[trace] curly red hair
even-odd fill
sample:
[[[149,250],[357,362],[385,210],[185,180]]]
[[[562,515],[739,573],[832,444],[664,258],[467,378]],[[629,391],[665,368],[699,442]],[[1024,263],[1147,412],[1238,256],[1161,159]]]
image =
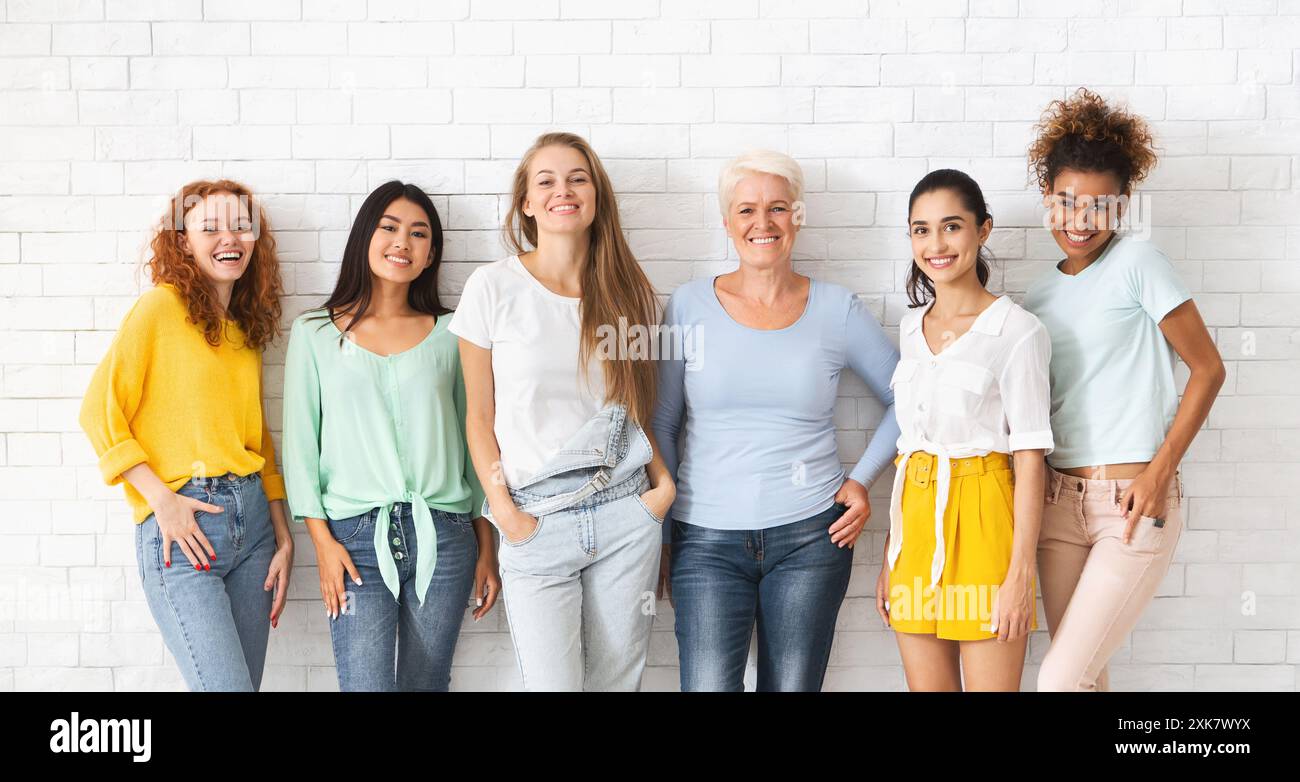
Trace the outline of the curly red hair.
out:
[[[1037,135],[1028,152],[1030,171],[1043,191],[1049,191],[1057,175],[1064,169],[1113,173],[1121,184],[1121,192],[1128,193],[1131,187],[1144,179],[1157,162],[1153,135],[1147,123],[1141,116],[1121,108],[1109,106],[1099,94],[1082,87],[1067,99],[1051,101],[1036,127]]]
[[[152,257],[147,263],[153,284],[167,283],[175,287],[187,302],[190,322],[202,325],[207,342],[215,347],[221,341],[223,315],[214,286],[182,248],[180,237],[184,230],[184,215],[194,203],[214,194],[227,193],[243,198],[259,228],[248,268],[236,283],[224,316],[234,320],[243,330],[247,344],[259,349],[266,347],[279,333],[282,288],[275,242],[264,212],[249,188],[235,181],[223,179],[193,181],[183,186],[170,200],[168,211],[161,219],[151,243]]]

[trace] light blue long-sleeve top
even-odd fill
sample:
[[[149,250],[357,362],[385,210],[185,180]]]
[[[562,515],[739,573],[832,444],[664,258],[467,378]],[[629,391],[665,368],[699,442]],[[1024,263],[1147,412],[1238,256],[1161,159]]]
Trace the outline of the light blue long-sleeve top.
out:
[[[840,286],[812,280],[804,313],[796,322],[782,329],[763,330],[742,326],[726,313],[715,293],[713,277],[684,283],[671,296],[664,315],[664,331],[660,340],[658,401],[652,425],[660,449],[677,484],[677,497],[668,518],[715,529],[765,529],[805,519],[830,508],[845,476],[838,454],[833,417],[840,372],[849,366],[887,407],[869,443],[848,476],[868,487],[893,461],[899,434],[889,382],[900,355],[878,323],[852,292]],[[664,524],[664,541],[670,538],[671,524]]]

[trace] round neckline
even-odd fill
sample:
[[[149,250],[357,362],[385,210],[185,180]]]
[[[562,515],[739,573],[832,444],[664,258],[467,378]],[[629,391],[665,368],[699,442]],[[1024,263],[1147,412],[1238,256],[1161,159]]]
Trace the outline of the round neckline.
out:
[[[924,326],[924,317],[934,305],[936,300],[932,300],[921,313],[917,329],[922,344],[927,356],[932,360],[938,359],[942,356],[947,354],[963,339],[975,329],[976,324],[1004,299],[1011,300],[1006,293],[1000,295],[977,315],[969,328],[956,338],[943,350],[938,353],[933,352],[925,335]]]
[[[737,327],[753,332],[762,334],[787,332],[795,328],[803,322],[812,308],[816,287],[816,280],[810,277],[808,294],[804,309],[796,320],[787,326],[776,329],[761,329],[749,326],[741,323],[728,313],[717,294],[716,287],[716,281],[723,275],[714,275],[709,282],[709,294],[713,302],[724,317]]]
[[[435,324],[425,336],[414,345],[399,352],[383,355],[366,348],[354,339],[348,340],[354,348],[377,359],[386,360],[398,357],[417,351],[432,340],[443,324],[446,319],[444,317],[435,315]],[[346,334],[339,328],[337,322],[327,316],[329,323],[339,336],[348,339]]]
[[[1054,264],[1054,272],[1060,276],[1069,279],[1077,279],[1087,274],[1104,260],[1117,245],[1123,237],[1116,231],[1112,236],[1096,259],[1087,266],[1075,274],[1070,274],[1065,272],[1061,269],[1061,265],[1068,259],[1062,259]]]
[[[555,292],[547,287],[531,273],[523,263],[518,254],[509,257],[510,265],[523,275],[531,284],[534,288],[548,297],[563,303],[571,305],[577,305],[581,303],[581,297],[569,297]]]

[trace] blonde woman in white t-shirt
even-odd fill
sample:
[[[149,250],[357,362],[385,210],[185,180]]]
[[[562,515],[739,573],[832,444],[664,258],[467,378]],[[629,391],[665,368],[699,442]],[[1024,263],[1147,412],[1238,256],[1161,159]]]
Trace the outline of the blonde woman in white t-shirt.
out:
[[[504,600],[524,686],[528,690],[636,690],[645,664],[658,580],[663,517],[676,497],[673,481],[647,432],[658,375],[645,336],[657,322],[654,291],[626,244],[611,183],[598,157],[583,138],[564,132],[539,136],[516,169],[504,236],[514,255],[477,269],[468,280],[450,329],[458,335],[467,394],[467,443],[486,495],[484,514],[499,530]],[[630,335],[629,344],[611,344],[611,335]]]

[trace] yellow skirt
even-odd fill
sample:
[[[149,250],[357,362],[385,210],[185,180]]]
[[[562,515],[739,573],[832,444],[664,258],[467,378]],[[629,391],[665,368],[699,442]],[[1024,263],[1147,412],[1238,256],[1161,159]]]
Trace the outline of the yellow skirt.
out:
[[[950,460],[951,477],[944,521],[945,564],[937,587],[930,587],[931,566],[935,547],[935,506],[938,479],[936,455],[914,451],[906,467],[901,503],[903,534],[902,548],[890,573],[889,606],[891,626],[898,632],[933,634],[942,639],[963,641],[982,640],[998,636],[989,630],[995,596],[1008,571],[1012,555],[1014,479],[1009,455],[1000,453]],[[1031,626],[1037,628],[1036,615]]]

